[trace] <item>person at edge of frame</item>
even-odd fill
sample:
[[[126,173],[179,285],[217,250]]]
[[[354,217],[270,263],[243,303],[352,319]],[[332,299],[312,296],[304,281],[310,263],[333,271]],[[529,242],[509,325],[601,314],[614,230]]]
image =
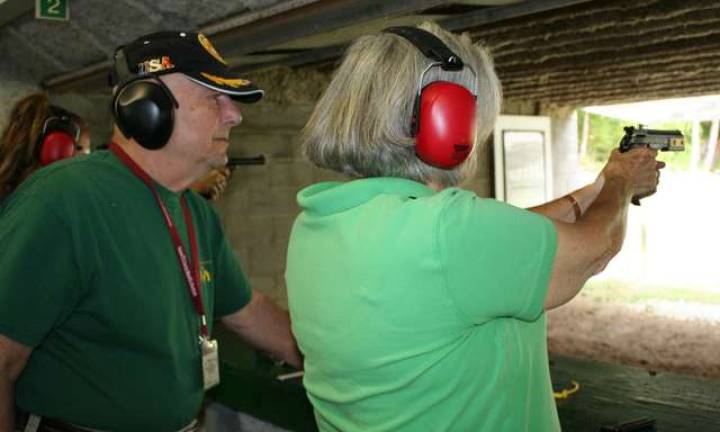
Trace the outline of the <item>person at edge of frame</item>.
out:
[[[87,123],[77,114],[51,103],[46,92],[37,92],[25,96],[16,102],[10,112],[7,124],[0,138],[0,208],[7,197],[28,177],[37,170],[52,163],[74,156],[90,153],[90,138]]]
[[[9,197],[0,215],[0,244],[12,253],[0,253],[0,431],[12,429],[15,405],[18,411],[16,427],[26,431],[191,431],[199,428],[196,419],[205,390],[219,383],[218,346],[212,334],[216,319],[258,349],[299,368],[303,363],[290,329],[288,314],[263,295],[251,289],[215,213],[205,199],[186,189],[203,174],[226,164],[230,130],[241,122],[241,112],[235,101],[252,104],[262,97],[263,91],[230,71],[225,61],[204,35],[191,32],[158,32],[139,38],[116,50],[112,73],[114,131],[109,150],[56,163],[32,175]]]

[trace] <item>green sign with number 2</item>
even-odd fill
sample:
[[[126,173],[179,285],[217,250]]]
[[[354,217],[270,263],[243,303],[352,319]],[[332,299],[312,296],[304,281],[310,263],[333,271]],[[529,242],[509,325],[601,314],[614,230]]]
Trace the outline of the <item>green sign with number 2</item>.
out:
[[[40,19],[63,20],[69,20],[69,0],[36,0],[36,18]]]

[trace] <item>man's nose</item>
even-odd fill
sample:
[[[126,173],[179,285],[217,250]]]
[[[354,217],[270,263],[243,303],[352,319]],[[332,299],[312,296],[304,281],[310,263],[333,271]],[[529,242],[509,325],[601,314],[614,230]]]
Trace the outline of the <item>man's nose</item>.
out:
[[[228,96],[223,96],[221,99],[221,111],[222,119],[223,123],[230,124],[234,126],[239,124],[242,120],[242,115],[240,110],[237,104]]]

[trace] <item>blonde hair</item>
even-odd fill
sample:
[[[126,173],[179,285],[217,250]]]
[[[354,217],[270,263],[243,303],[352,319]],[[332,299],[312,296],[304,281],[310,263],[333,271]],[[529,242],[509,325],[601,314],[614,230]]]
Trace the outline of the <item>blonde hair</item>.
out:
[[[355,177],[375,177],[386,176],[407,178],[423,183],[436,182],[446,186],[454,186],[474,173],[479,146],[483,145],[493,128],[501,105],[501,89],[490,56],[482,46],[473,44],[467,34],[457,35],[448,32],[431,22],[426,22],[418,27],[437,36],[477,74],[477,79],[467,67],[458,72],[450,72],[434,67],[426,74],[423,84],[440,80],[454,82],[467,88],[477,95],[477,125],[475,145],[471,154],[465,162],[451,170],[438,169],[423,162],[415,155],[414,141],[410,131],[410,121],[418,83],[421,73],[433,60],[427,58],[410,42],[394,34],[382,33],[360,37],[348,48],[341,63],[328,87],[318,102],[301,135],[304,154],[313,164]]]

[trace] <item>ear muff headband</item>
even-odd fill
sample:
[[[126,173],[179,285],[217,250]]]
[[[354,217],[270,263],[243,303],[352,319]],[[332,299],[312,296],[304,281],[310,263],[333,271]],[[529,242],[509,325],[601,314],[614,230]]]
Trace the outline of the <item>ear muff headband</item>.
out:
[[[41,166],[45,166],[49,164],[75,155],[81,132],[80,126],[70,118],[70,115],[64,110],[55,106],[50,106],[51,114],[44,122],[41,137],[39,161]]]
[[[70,113],[59,107],[54,105],[50,105],[50,115],[45,120],[43,125],[42,136],[44,136],[53,131],[60,130],[65,132],[73,138],[77,142],[80,138],[81,130],[80,126],[73,120]]]
[[[384,32],[395,34],[402,37],[410,42],[428,58],[441,64],[444,70],[462,70],[464,66],[463,60],[452,51],[435,35],[427,31],[415,27],[399,26],[386,28]]]
[[[115,66],[110,75],[110,84],[119,83],[118,89],[114,93],[111,103],[111,112],[119,128],[125,137],[135,139],[142,147],[152,150],[156,150],[165,146],[172,133],[174,125],[174,110],[180,106],[169,88],[158,78],[153,75],[135,75],[128,69],[127,60],[121,47],[115,54]]]
[[[476,95],[466,88],[458,84],[445,81],[437,81],[423,86],[425,76],[430,69],[437,67],[450,71],[460,71],[466,68],[471,71],[477,83],[477,74],[437,37],[431,33],[414,27],[391,27],[383,31],[398,35],[409,41],[428,58],[433,61],[422,72],[419,78],[413,109],[410,128],[411,134],[415,139],[415,148],[417,156],[427,164],[444,169],[451,169],[464,162],[471,153],[475,138],[475,115]]]

